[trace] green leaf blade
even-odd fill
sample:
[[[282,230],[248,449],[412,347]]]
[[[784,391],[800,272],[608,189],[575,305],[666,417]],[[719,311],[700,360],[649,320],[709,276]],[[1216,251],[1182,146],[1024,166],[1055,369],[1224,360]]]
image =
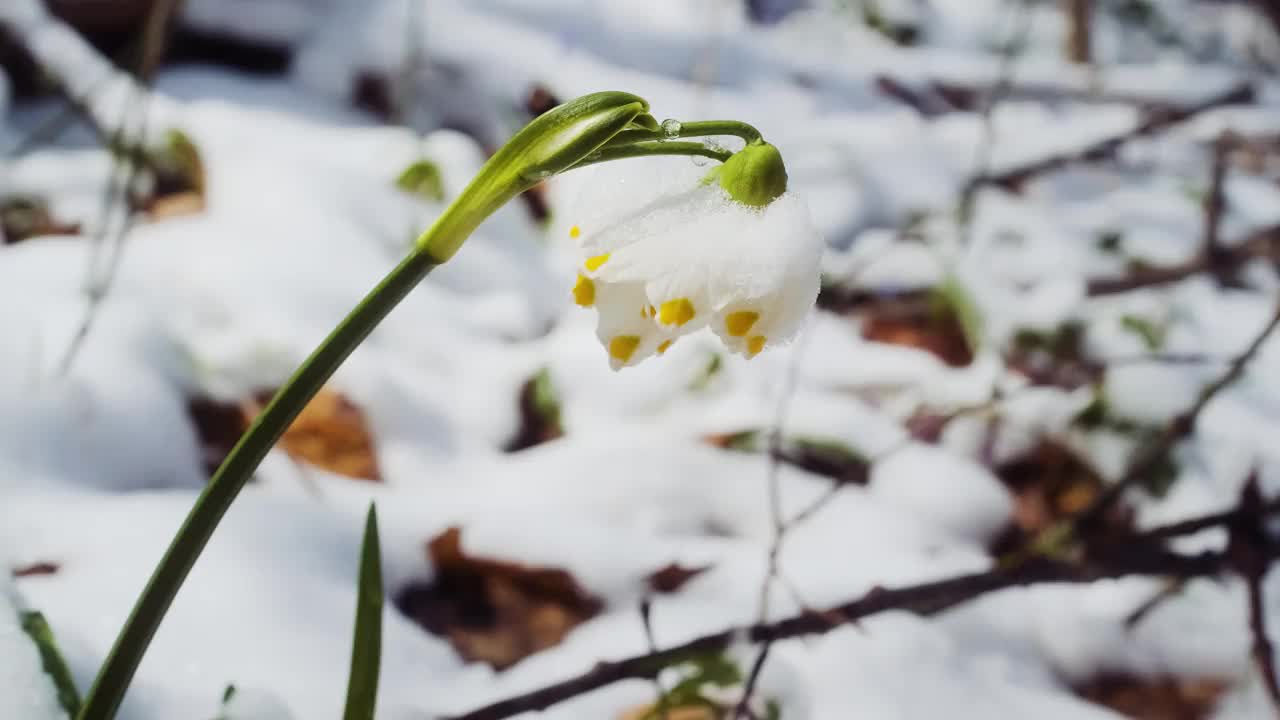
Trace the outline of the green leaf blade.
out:
[[[25,611],[20,614],[21,627],[35,645],[39,653],[44,671],[49,677],[54,686],[59,704],[67,713],[69,717],[75,717],[80,710],[81,698],[67,664],[62,656],[50,627],[42,614],[37,611]]]
[[[358,578],[358,592],[350,671],[343,720],[373,720],[375,711],[380,669],[382,628],[382,613],[384,602],[379,541],[375,506],[371,502],[366,519]]]

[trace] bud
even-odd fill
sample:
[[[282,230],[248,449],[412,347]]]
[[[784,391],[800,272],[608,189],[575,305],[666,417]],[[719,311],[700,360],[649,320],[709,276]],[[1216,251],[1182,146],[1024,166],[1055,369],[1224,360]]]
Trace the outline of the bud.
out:
[[[761,142],[748,144],[713,171],[717,183],[735,200],[751,207],[765,207],[786,192],[788,177],[781,154],[773,144]]]

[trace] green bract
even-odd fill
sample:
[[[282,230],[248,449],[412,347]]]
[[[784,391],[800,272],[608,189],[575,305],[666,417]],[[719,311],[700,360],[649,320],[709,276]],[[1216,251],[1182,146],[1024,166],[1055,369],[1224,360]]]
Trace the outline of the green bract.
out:
[[[430,229],[419,238],[418,245],[438,263],[443,263],[454,254],[472,231],[487,217],[515,196],[547,178],[571,168],[632,124],[648,129],[657,123],[647,114],[648,103],[640,97],[623,92],[609,91],[587,95],[556,107],[533,120],[487,161],[473,180]]]

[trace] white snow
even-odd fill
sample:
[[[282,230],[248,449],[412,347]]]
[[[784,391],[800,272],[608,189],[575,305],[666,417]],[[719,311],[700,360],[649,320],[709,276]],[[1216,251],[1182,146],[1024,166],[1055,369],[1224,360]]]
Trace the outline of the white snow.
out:
[[[162,720],[199,714],[231,720],[337,717],[347,683],[361,519],[370,500],[378,505],[387,593],[434,578],[426,543],[455,526],[469,555],[565,569],[606,607],[560,643],[502,672],[461,661],[449,645],[386,605],[378,717],[396,720],[462,712],[648,648],[638,611],[650,573],[670,564],[708,569],[675,593],[653,597],[652,629],[659,647],[756,620],[773,532],[768,455],[712,448],[706,437],[748,431],[837,443],[875,461],[867,487],[848,486],[786,535],[768,617],[847,601],[870,590],[992,568],[988,543],[1007,526],[1015,499],[985,463],[1014,460],[1048,436],[1076,450],[1106,479],[1120,475],[1136,442],[1115,428],[1081,431],[1071,421],[1094,400],[1093,388],[1028,386],[1000,354],[1019,333],[1080,324],[1086,359],[1124,359],[1101,378],[1112,416],[1149,430],[1183,412],[1272,316],[1280,280],[1270,262],[1253,263],[1231,289],[1204,277],[1102,298],[1086,298],[1086,281],[1194,259],[1201,250],[1211,144],[1222,130],[1274,137],[1280,84],[1257,70],[1280,57],[1274,35],[1251,9],[1178,0],[1152,6],[1184,38],[1170,45],[1105,13],[1097,19],[1095,68],[1078,68],[1060,58],[1066,23],[1053,3],[1034,6],[1022,55],[1006,62],[995,50],[1017,33],[1013,1],[878,2],[886,19],[919,27],[920,45],[901,48],[862,23],[854,2],[773,2],[776,24],[753,24],[742,2],[443,0],[188,0],[181,12],[189,26],[293,49],[288,73],[261,77],[213,66],[164,67],[147,97],[147,138],[180,128],[199,148],[206,172],[206,210],[193,216],[140,220],[126,237],[116,278],[68,375],[57,371],[88,305],[93,238],[113,233],[99,206],[113,163],[84,126],[0,164],[0,197],[35,194],[82,233],[0,246],[0,555],[11,568],[54,562],[57,573],[0,579],[0,717],[61,717],[35,649],[16,625],[20,608],[45,613],[81,690],[88,687],[138,592],[206,479],[185,400],[196,395],[231,400],[279,384],[445,208],[394,186],[399,172],[420,158],[435,164],[451,199],[526,116],[520,106],[536,85],[563,99],[606,88],[643,95],[658,119],[739,118],[782,149],[794,191],[826,240],[825,280],[874,294],[925,288],[953,279],[983,316],[983,344],[970,367],[952,368],[924,350],[864,340],[857,319],[814,310],[794,343],[745,361],[704,331],[682,339],[663,356],[615,374],[570,290],[579,261],[566,241],[576,200],[600,176],[577,170],[544,184],[550,219],[536,221],[519,200],[502,209],[404,301],[337,373],[332,383],[366,413],[384,483],[359,482],[271,453],[222,524],[167,617],[124,705],[122,720]],[[1250,661],[1243,587],[1235,579],[1194,581],[1130,631],[1123,620],[1159,588],[1155,579],[1007,590],[932,619],[897,612],[776,648],[759,686],[788,720],[1118,716],[1075,695],[1070,686],[1104,672],[1224,679],[1230,688],[1215,718],[1268,718],[1267,699]],[[1280,489],[1280,350],[1270,341],[1238,382],[1209,404],[1177,454],[1178,480],[1163,499],[1132,494],[1140,527],[1229,508],[1254,468],[1270,493]],[[986,186],[965,219],[956,204],[968,178],[1084,147],[1141,121],[1134,99],[1171,106],[1198,101],[1251,81],[1260,103],[1218,110],[1122,149],[1114,161],[1074,166],[1030,180],[1019,192]],[[136,88],[34,0],[9,0],[0,13],[109,129]],[[1231,165],[1221,230],[1227,246],[1280,221],[1276,170]],[[882,76],[923,94],[947,84],[983,91],[1009,66],[1014,94],[987,117],[971,107],[926,117],[876,88]],[[503,450],[520,425],[519,388],[543,369],[557,388],[565,437],[515,454]],[[653,701],[652,684],[631,680],[551,708],[545,717],[600,720]],[[11,147],[59,111],[53,100],[11,101],[0,73],[0,145]],[[784,464],[775,475],[784,519],[813,506],[832,480]],[[392,126],[350,104],[356,77],[384,73],[408,126]],[[968,408],[935,446],[908,439],[908,418]],[[1206,362],[1134,361],[1152,349],[1135,324],[1157,329],[1159,353],[1207,353]],[[1280,626],[1280,579],[1267,577],[1270,626]],[[1222,547],[1223,532],[1180,540],[1181,551]],[[668,158],[682,176],[701,175],[688,158]],[[1003,428],[989,443],[991,412]]]

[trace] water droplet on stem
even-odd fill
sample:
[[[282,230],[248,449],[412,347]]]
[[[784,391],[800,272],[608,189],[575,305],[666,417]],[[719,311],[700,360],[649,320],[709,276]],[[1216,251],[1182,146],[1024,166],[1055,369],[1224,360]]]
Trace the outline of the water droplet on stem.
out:
[[[669,138],[678,137],[682,127],[681,122],[675,119],[666,119],[661,124],[661,128],[664,134]]]

